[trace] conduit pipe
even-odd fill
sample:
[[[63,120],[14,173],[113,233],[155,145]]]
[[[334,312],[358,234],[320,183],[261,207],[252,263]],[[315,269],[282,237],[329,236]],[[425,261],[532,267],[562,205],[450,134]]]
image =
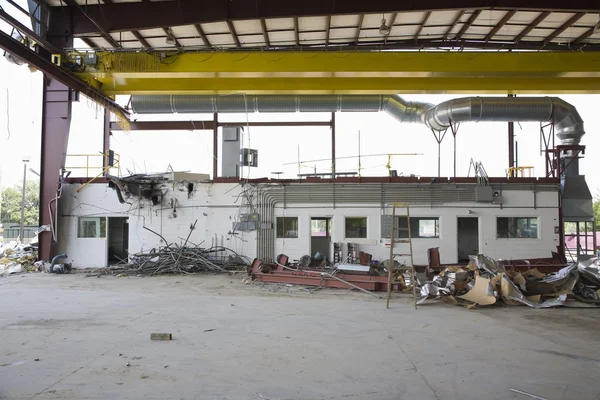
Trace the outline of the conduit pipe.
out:
[[[374,112],[385,111],[400,122],[421,123],[436,131],[445,131],[452,123],[493,121],[500,122],[554,122],[557,136],[563,145],[578,145],[584,133],[583,121],[574,106],[557,97],[468,97],[449,100],[436,106],[429,103],[407,101],[396,95],[242,95],[134,95],[131,99],[131,106],[134,113],[143,114],[178,113],[234,113],[257,112]]]

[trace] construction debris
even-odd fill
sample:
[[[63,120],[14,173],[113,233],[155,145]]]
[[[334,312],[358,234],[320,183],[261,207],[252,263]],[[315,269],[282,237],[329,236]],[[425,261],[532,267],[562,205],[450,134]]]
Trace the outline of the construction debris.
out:
[[[0,245],[0,276],[4,276],[17,273],[42,271],[36,267],[35,263],[37,259],[37,250],[34,246],[22,244],[17,241],[12,241],[2,245]]]
[[[431,300],[441,300],[454,304],[487,306],[501,301],[508,306],[525,305],[534,308],[545,308],[563,306],[568,300],[600,305],[600,259],[594,259],[567,266],[554,273],[544,275],[535,268],[521,273],[514,271],[507,271],[505,267],[490,257],[484,255],[470,256],[470,264],[466,267],[447,267],[431,281],[421,284],[417,281],[417,288],[420,294],[417,304],[423,304]]]
[[[152,340],[172,340],[172,334],[170,333],[151,333],[150,338]]]

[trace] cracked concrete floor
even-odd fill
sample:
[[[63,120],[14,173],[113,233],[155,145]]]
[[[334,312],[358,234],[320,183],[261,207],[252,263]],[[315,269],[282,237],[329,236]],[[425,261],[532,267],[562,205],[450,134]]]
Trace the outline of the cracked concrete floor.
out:
[[[534,310],[524,307],[502,307],[472,310],[441,304],[423,306],[416,312],[406,297],[394,298],[391,309],[386,311],[384,301],[344,290],[330,290],[309,294],[296,287],[242,285],[242,276],[178,276],[147,278],[86,277],[82,274],[62,275],[29,274],[0,279],[0,398],[17,399],[369,399],[527,399],[510,391],[510,387],[550,399],[600,399],[600,380],[596,377],[600,362],[600,349],[596,346],[600,324],[598,309],[568,309]],[[150,332],[173,332],[173,341],[150,341]]]

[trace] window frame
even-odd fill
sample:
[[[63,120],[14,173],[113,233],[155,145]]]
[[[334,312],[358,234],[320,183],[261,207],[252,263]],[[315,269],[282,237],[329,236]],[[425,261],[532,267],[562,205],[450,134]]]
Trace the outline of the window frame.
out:
[[[369,217],[365,216],[344,216],[344,235],[345,239],[367,239],[368,237],[368,233]],[[364,231],[364,238],[363,236],[355,237],[348,236],[348,219],[363,219],[365,220]],[[356,229],[364,229],[362,228],[353,228]]]
[[[77,239],[106,239],[107,235],[107,217],[78,217],[77,222]],[[85,229],[83,229],[83,224],[86,222],[96,222],[95,232],[94,236],[85,236]],[[104,224],[101,222],[104,221]]]
[[[276,239],[293,239],[299,237],[299,217],[295,216],[281,216],[276,218]],[[287,236],[286,233],[291,230],[286,228],[285,224],[285,220],[295,220],[296,227],[295,232],[295,236]],[[280,225],[279,223],[280,219],[283,221],[281,226],[281,233],[280,231]],[[280,237],[280,232],[282,235]]]
[[[538,216],[496,216],[496,239],[527,239],[540,240],[540,235],[539,223],[540,217]],[[518,230],[519,220],[527,220],[527,229],[531,229],[532,224],[532,220],[535,220],[535,236],[518,236]],[[501,236],[501,233],[499,231],[500,223],[500,219],[514,220],[512,227],[515,231],[511,233],[511,225],[509,220],[506,228],[506,236]]]
[[[440,216],[424,216],[414,217],[410,216],[411,226],[411,239],[441,239],[440,220]],[[434,221],[434,230],[435,236],[420,236],[420,222],[423,220],[429,220]],[[398,239],[408,239],[408,231],[404,229],[396,231],[398,232],[394,236]],[[398,222],[396,224],[397,227],[401,227],[399,221],[408,219],[406,217],[396,216]],[[416,222],[417,223],[416,228],[411,225]],[[388,240],[390,237],[388,234]]]

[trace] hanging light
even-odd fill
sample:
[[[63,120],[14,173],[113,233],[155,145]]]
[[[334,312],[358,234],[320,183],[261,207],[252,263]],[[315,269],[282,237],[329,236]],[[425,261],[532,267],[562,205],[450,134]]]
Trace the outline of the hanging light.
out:
[[[167,31],[167,35],[165,41],[166,44],[170,45],[174,45],[176,44],[176,40],[170,28]]]
[[[382,35],[389,35],[390,31],[390,26],[389,28],[386,24],[386,20],[384,17],[381,22],[381,25],[379,29],[379,33]]]

